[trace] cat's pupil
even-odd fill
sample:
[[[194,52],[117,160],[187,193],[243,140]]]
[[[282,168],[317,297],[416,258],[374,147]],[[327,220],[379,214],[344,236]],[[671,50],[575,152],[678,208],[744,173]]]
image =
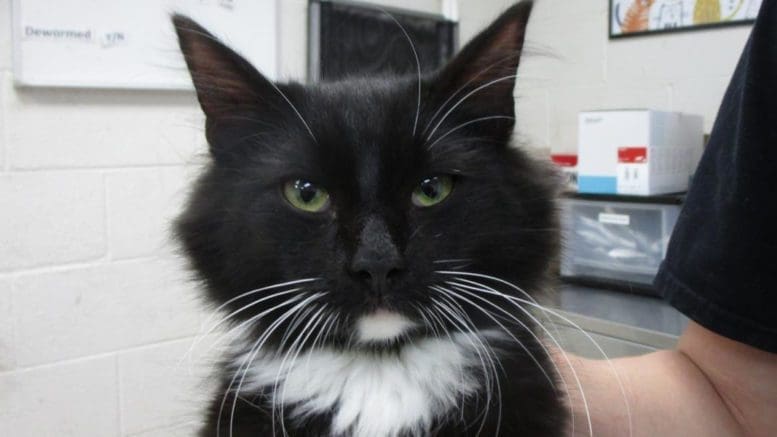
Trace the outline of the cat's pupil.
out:
[[[422,182],[420,188],[422,193],[427,197],[433,199],[437,198],[439,195],[439,186],[438,188],[439,183],[436,177],[435,178],[427,179]]]
[[[311,202],[316,196],[318,190],[312,183],[304,181],[297,181],[297,191],[298,189],[300,199],[305,203]]]

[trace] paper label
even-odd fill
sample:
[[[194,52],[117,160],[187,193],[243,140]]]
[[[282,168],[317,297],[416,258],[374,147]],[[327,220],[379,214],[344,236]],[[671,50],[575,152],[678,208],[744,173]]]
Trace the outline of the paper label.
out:
[[[599,213],[598,220],[600,223],[627,226],[630,224],[630,217],[629,215],[609,213]]]

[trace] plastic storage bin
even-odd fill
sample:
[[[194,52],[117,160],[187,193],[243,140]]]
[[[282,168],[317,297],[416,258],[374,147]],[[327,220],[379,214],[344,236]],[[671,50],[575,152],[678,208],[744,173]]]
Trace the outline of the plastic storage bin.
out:
[[[564,279],[591,285],[601,285],[638,292],[653,293],[652,282],[665,255],[668,242],[680,211],[682,198],[665,196],[658,200],[646,198],[628,198],[588,196],[562,199],[563,211],[562,218],[564,242],[561,264],[561,275]]]

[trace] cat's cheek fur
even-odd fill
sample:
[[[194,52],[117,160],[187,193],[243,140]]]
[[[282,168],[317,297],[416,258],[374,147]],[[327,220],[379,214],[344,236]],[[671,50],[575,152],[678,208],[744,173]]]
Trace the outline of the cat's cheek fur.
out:
[[[479,345],[502,338],[504,334],[494,331],[485,331],[477,337],[460,333],[448,338],[429,338],[415,342],[398,351],[384,352],[323,349],[304,352],[289,363],[292,358],[272,353],[256,358],[248,372],[242,392],[249,396],[259,393],[272,393],[269,397],[276,409],[283,407],[291,423],[319,415],[331,415],[331,429],[321,435],[364,437],[412,435],[428,435],[432,426],[445,416],[455,412],[462,400],[482,393],[485,388]],[[238,355],[235,367],[244,362],[245,356]]]

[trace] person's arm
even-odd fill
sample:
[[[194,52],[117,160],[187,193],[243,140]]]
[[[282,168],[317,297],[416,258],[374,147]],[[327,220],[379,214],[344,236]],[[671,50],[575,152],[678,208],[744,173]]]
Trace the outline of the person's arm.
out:
[[[659,436],[706,437],[773,436],[777,426],[777,354],[772,354],[722,337],[692,322],[682,336],[675,350],[657,352],[641,356],[611,360],[622,380],[631,411],[632,436]],[[570,356],[581,382],[589,408],[594,436],[629,437],[629,424],[623,397],[610,365],[605,361]],[[575,436],[590,436],[582,398],[576,389],[571,395],[574,414]],[[553,358],[571,388],[575,386],[573,374],[557,349],[553,354]]]

